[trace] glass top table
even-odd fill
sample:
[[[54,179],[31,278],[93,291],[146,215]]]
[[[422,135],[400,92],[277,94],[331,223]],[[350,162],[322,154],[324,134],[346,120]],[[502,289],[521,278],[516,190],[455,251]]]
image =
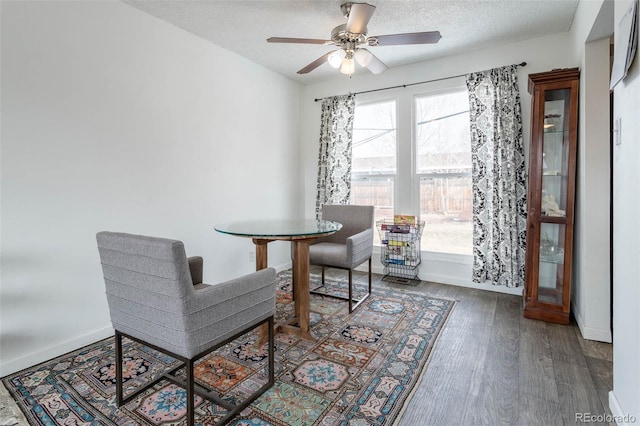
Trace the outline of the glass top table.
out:
[[[217,225],[214,227],[216,231],[227,234],[252,238],[281,239],[289,240],[299,238],[310,238],[333,234],[342,228],[341,223],[323,220],[302,220],[253,220],[230,222]]]
[[[268,267],[267,250],[268,242],[280,240],[291,241],[293,246],[293,293],[295,313],[293,318],[286,322],[277,324],[276,329],[282,332],[294,334],[309,340],[316,340],[309,331],[310,325],[309,267],[309,244],[321,237],[333,234],[343,228],[341,223],[323,220],[249,220],[224,223],[214,226],[215,230],[221,233],[237,236],[251,238],[256,247],[256,271]],[[260,332],[259,344],[266,342],[267,333],[263,326]]]

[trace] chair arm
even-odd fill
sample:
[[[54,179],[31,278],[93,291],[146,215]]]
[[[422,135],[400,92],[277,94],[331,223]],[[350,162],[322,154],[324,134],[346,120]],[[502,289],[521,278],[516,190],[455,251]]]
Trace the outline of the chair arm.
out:
[[[212,285],[206,285],[201,288],[195,289],[193,296],[189,302],[188,311],[193,312],[204,309],[211,306],[224,304],[233,300],[233,309],[237,312],[250,308],[259,303],[271,298],[273,299],[273,310],[275,310],[276,280],[276,272],[274,268],[267,268],[228,281]]]
[[[188,263],[193,285],[201,284],[203,280],[203,258],[199,256],[188,257]]]
[[[347,257],[352,260],[353,266],[356,266],[371,256],[373,252],[373,228],[369,228],[347,238],[346,242],[347,246]]]

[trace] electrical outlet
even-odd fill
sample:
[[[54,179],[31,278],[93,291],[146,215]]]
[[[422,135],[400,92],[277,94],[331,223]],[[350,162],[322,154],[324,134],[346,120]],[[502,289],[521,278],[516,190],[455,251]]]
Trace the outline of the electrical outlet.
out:
[[[250,251],[249,249],[249,262],[255,262],[255,250],[251,249]]]

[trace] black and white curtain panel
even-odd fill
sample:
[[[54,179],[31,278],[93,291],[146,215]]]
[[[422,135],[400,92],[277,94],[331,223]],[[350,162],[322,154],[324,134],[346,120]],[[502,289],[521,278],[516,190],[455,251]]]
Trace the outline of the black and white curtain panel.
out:
[[[520,99],[516,65],[479,72],[468,74],[466,78],[470,101],[470,110],[472,158],[473,212],[473,247],[474,259],[472,280],[477,283],[490,282],[495,285],[516,287],[524,285],[524,274],[526,239],[526,177]]]
[[[355,105],[355,95],[351,94],[326,98],[322,101],[321,115],[320,146],[318,164],[317,194],[316,203],[316,217],[320,218],[323,204],[348,204],[350,200],[351,188],[352,142]]]

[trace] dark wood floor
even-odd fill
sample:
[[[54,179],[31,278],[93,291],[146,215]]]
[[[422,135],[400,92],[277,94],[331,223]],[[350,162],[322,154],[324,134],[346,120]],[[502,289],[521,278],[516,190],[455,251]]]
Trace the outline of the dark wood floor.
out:
[[[576,420],[576,413],[610,414],[608,407],[608,393],[612,388],[612,345],[583,339],[576,324],[565,326],[527,319],[522,316],[522,297],[499,293],[425,282],[411,286],[380,281],[381,276],[374,274],[374,285],[421,292],[438,297],[457,300],[457,304],[440,336],[421,381],[399,422],[399,426],[440,425],[573,425],[582,423]],[[357,282],[366,282],[366,274],[355,273]]]

